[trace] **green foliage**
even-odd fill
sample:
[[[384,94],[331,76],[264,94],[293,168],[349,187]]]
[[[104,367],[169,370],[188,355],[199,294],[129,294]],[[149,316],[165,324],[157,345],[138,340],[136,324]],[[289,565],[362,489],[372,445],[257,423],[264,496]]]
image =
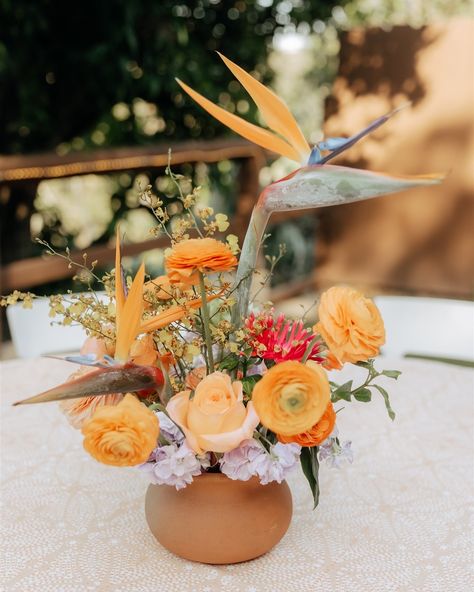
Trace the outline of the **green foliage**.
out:
[[[318,447],[303,447],[301,451],[300,461],[303,472],[307,479],[313,495],[314,504],[313,509],[315,509],[319,502],[320,491],[319,484],[319,461],[317,456],[318,452]]]
[[[242,384],[243,391],[247,396],[251,396],[252,393],[256,383],[260,380],[261,380],[262,376],[260,375],[253,375],[245,377],[241,380]]]
[[[333,382],[330,383],[331,389],[331,401],[334,403],[343,400],[351,403],[352,397],[359,402],[370,402],[372,398],[372,391],[369,389],[376,389],[383,397],[387,412],[391,420],[395,420],[395,413],[391,406],[388,392],[382,387],[374,382],[378,377],[383,376],[396,380],[400,377],[401,372],[396,370],[384,370],[380,372],[375,369],[373,359],[363,362],[358,362],[357,366],[364,368],[368,371],[367,378],[363,384],[355,388],[353,386],[353,381],[351,380],[341,385]]]
[[[219,371],[231,371],[236,369],[241,361],[240,357],[236,353],[231,353],[226,356],[219,364]]]
[[[320,0],[274,1],[251,0],[230,2],[223,0],[184,0],[178,3],[170,0],[132,2],[128,0],[83,2],[63,2],[51,0],[1,0],[2,39],[0,45],[0,86],[5,89],[0,98],[0,150],[7,153],[38,151],[58,148],[63,152],[95,146],[108,146],[194,138],[210,138],[224,133],[224,128],[182,95],[174,80],[176,75],[210,98],[251,119],[255,116],[254,106],[213,51],[219,50],[267,81],[272,76],[265,58],[275,31],[304,22],[328,18],[337,2]]]

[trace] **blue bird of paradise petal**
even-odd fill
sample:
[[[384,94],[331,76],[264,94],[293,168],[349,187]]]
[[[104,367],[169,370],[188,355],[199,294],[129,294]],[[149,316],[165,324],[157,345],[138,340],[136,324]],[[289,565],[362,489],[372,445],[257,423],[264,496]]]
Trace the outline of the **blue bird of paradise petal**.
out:
[[[85,366],[95,367],[102,368],[108,368],[112,366],[120,365],[120,363],[115,360],[111,357],[106,354],[103,359],[98,360],[95,353],[91,353],[89,354],[85,354],[73,356],[67,356],[63,357],[55,356],[45,356],[54,359],[64,360],[73,363]]]
[[[337,137],[335,138],[330,137],[319,143],[314,146],[310,154],[307,165],[324,164],[337,156],[349,148],[382,125],[402,109],[409,105],[409,102],[376,119],[365,128],[359,132],[348,138]],[[321,151],[330,151],[330,155],[322,156]]]

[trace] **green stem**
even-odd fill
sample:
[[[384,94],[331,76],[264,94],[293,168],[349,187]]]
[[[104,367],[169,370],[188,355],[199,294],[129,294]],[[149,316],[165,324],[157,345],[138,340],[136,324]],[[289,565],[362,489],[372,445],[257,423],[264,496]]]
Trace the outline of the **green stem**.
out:
[[[258,253],[265,229],[267,225],[270,213],[263,208],[257,205],[253,210],[241,252],[234,286],[238,286],[237,291],[237,301],[232,312],[232,321],[236,328],[240,327],[247,314],[250,297],[250,291],[253,274],[256,266]]]
[[[214,364],[212,348],[212,341],[210,329],[210,319],[207,299],[205,286],[204,275],[199,271],[199,283],[201,295],[202,303],[201,308],[202,314],[203,328],[206,345],[208,364],[209,368],[209,372],[212,373],[215,371]]]
[[[302,359],[301,363],[305,364],[307,361],[314,347],[319,340],[319,336],[317,336],[311,340],[306,349]]]

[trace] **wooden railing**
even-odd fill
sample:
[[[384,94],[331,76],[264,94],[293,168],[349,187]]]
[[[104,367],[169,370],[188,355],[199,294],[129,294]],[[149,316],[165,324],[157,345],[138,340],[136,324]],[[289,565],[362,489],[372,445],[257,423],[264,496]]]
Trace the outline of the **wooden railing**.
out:
[[[9,187],[21,185],[27,187],[29,192],[35,194],[37,184],[43,180],[87,174],[107,174],[123,171],[158,170],[167,167],[169,145],[98,150],[62,156],[51,154],[0,157],[0,185]],[[172,145],[172,165],[198,162],[211,163],[227,160],[240,160],[235,217],[230,230],[241,238],[247,226],[251,211],[259,192],[258,174],[266,159],[264,151],[249,142],[236,139],[202,142],[185,142]],[[1,292],[7,293],[15,289],[24,290],[73,276],[76,271],[68,268],[68,263],[56,258],[33,257],[13,261],[3,266],[0,276]],[[134,255],[146,250],[168,246],[168,240],[160,238],[124,246],[123,255]],[[111,263],[114,258],[114,248],[107,245],[96,245],[87,249],[89,260],[98,260],[102,263]],[[71,257],[76,259],[81,257],[80,253],[71,252]],[[27,235],[23,240],[30,240]]]

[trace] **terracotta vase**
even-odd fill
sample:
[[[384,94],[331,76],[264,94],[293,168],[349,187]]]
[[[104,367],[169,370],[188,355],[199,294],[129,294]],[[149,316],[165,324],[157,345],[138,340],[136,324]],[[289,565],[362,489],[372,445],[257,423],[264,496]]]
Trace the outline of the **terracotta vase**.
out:
[[[185,559],[210,564],[224,564],[237,563],[255,558],[267,552],[279,542],[288,529],[292,514],[292,499],[290,490],[286,482],[263,485],[254,477],[248,481],[234,481],[220,473],[205,473],[195,479],[190,485],[178,492],[174,487],[162,485],[150,485],[147,491],[145,503],[145,514],[151,532],[166,549]]]

